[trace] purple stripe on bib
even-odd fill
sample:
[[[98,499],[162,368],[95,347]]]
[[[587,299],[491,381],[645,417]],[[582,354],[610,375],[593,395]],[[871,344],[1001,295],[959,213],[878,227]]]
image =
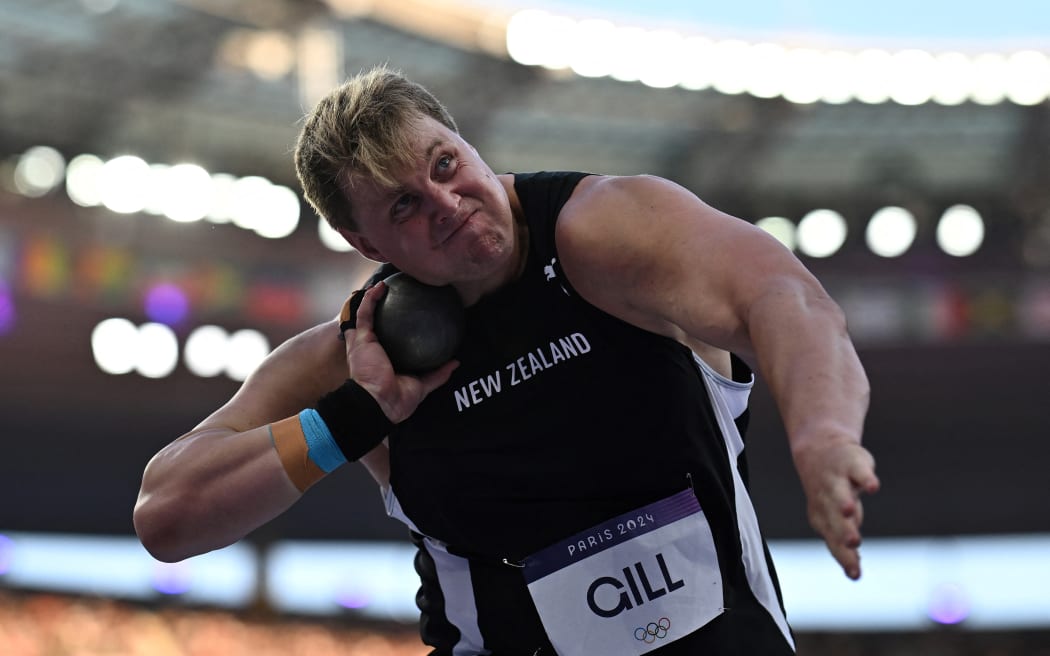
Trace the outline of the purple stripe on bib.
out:
[[[643,507],[622,514],[549,546],[525,558],[524,576],[528,584],[544,577],[551,573],[627,541],[668,525],[683,518],[701,511],[699,504],[691,488]]]

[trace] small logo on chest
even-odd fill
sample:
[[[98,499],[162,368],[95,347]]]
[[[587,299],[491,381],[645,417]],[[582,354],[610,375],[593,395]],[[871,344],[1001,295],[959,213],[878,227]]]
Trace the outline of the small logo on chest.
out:
[[[555,279],[557,276],[555,269],[556,258],[552,258],[549,265],[545,266],[543,269],[544,273],[548,282]]]

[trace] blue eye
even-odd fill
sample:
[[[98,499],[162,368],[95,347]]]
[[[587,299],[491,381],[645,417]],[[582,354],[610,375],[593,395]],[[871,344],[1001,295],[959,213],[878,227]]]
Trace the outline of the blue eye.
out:
[[[415,198],[412,194],[404,194],[396,199],[391,209],[391,214],[397,216],[402,214],[411,208],[414,202]]]
[[[451,168],[453,163],[453,157],[446,155],[441,157],[437,161],[437,168],[441,171],[446,171]]]

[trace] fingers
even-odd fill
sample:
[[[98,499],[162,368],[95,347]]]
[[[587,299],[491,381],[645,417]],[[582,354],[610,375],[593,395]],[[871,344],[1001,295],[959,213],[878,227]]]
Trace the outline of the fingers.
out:
[[[360,299],[356,311],[352,326],[348,325],[347,319],[343,319],[343,325],[348,327],[344,331],[344,338],[348,330],[357,339],[374,337],[373,326],[376,305],[386,291],[387,287],[382,281],[365,290]],[[352,299],[347,307],[352,307]]]
[[[858,456],[852,461],[849,471],[849,477],[852,485],[855,491],[870,494],[877,492],[880,486],[880,482],[875,472],[875,464],[874,457],[865,449],[857,445],[860,452]]]
[[[862,510],[858,502],[847,511],[843,510],[831,510],[824,520],[823,530],[818,529],[824,538],[831,553],[848,577],[855,580],[860,577],[860,562],[859,549],[862,539],[859,529],[862,517]]]
[[[823,493],[816,496],[811,509],[811,523],[824,539],[833,556],[850,579],[857,580],[861,574],[859,548],[862,541],[861,528],[864,517],[864,509],[860,494],[877,489],[878,481],[867,464],[859,468],[855,476],[847,475],[826,480]]]
[[[861,577],[860,556],[858,548],[850,548],[841,545],[837,546],[829,544],[830,551],[835,559],[841,566],[846,576],[852,580],[857,580]]]

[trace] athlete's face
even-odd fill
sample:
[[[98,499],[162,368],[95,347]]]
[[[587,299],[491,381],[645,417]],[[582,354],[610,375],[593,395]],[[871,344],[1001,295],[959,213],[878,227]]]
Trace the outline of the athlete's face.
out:
[[[390,262],[406,273],[424,282],[436,285],[453,284],[462,289],[484,286],[484,282],[504,275],[515,259],[515,226],[506,188],[472,147],[457,134],[430,117],[415,120],[412,141],[417,160],[395,176],[396,186],[385,187],[364,176],[352,175],[346,188],[354,210],[358,230],[341,230],[344,236],[365,256],[376,261]]]

